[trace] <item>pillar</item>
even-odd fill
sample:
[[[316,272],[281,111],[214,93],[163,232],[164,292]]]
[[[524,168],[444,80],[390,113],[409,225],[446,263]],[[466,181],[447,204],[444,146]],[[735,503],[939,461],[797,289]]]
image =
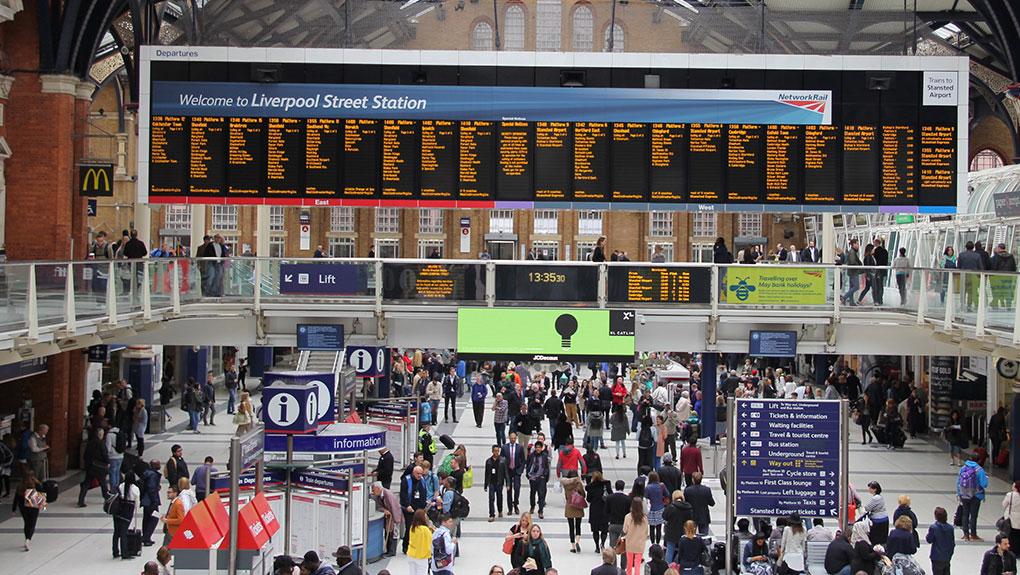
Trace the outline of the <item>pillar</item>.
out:
[[[248,375],[252,377],[262,377],[265,372],[271,370],[273,366],[273,347],[261,347],[249,346],[247,350],[248,356],[248,367],[249,365]]]
[[[256,208],[256,223],[255,254],[260,257],[269,257],[270,253],[270,206],[264,205],[258,205]]]
[[[702,409],[700,414],[701,420],[702,437],[708,437],[714,446],[716,442],[716,420],[715,399],[717,391],[717,377],[718,353],[702,353],[701,389],[702,395]]]
[[[813,357],[814,362],[815,382],[817,387],[824,388],[829,375],[829,369],[828,356],[823,354],[815,354]]]
[[[828,264],[835,264],[836,236],[834,226],[834,217],[832,213],[824,213],[821,218],[822,236],[822,242],[817,247],[821,250],[822,262]]]
[[[138,232],[138,238],[144,242],[150,252],[159,246],[158,239],[154,245],[151,233],[151,210],[149,204],[136,203],[134,209],[134,218],[133,226]]]
[[[184,382],[187,382],[188,378],[192,378],[201,385],[205,380],[209,365],[208,356],[209,348],[200,346],[193,346],[195,347],[185,348]]]
[[[1020,393],[1014,393],[1012,403],[1012,407],[1009,414],[1010,438],[1010,474],[1012,481],[1016,481],[1020,480],[1020,451]]]
[[[155,393],[154,376],[154,362],[155,354],[150,346],[130,346],[121,355],[124,362],[122,373],[126,373],[126,378],[132,390],[133,396],[144,400],[147,407],[151,409]]]
[[[14,80],[13,76],[0,75],[0,246],[4,245],[5,240],[6,200],[6,181],[5,175],[6,160],[11,156],[11,151],[6,141],[3,128],[4,124],[4,112]]]
[[[206,233],[206,205],[191,205],[191,243],[189,253],[191,257],[196,257],[198,249],[203,244],[203,237]]]

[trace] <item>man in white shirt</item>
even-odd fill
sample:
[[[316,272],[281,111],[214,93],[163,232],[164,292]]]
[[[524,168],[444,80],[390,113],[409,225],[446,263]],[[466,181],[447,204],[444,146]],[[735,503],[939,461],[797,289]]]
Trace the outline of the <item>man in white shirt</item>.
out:
[[[806,542],[832,542],[834,538],[834,535],[832,531],[824,526],[824,522],[822,518],[816,518],[813,519],[813,527],[807,531],[806,538]]]

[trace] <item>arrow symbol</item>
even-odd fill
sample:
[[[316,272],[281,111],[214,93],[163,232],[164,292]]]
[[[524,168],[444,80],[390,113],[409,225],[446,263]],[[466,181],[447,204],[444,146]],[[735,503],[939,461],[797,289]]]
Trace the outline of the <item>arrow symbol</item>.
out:
[[[741,455],[744,456],[746,456],[747,453],[746,450],[745,451],[741,451]]]
[[[747,464],[747,460],[742,460],[741,463],[742,465],[746,465]]]
[[[746,447],[747,446],[747,442],[745,441],[746,442],[742,442],[741,445],[742,447]]]
[[[291,274],[285,274],[284,279],[285,282],[289,282],[293,281],[293,275]]]

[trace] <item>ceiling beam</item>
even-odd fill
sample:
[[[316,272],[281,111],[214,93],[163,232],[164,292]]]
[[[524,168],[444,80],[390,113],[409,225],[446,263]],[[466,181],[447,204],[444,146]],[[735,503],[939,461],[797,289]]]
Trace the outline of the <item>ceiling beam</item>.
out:
[[[985,17],[977,12],[951,11],[919,11],[914,14],[919,19],[926,22],[985,22]]]

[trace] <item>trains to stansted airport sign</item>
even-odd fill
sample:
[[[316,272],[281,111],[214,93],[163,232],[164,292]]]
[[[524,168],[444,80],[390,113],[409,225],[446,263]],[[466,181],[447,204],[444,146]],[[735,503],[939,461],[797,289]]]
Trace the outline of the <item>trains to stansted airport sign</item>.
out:
[[[884,70],[881,58],[847,57],[808,64],[803,59],[756,67],[700,67],[698,55],[684,56],[685,66],[653,65],[651,55],[627,54],[631,67],[583,65],[581,86],[561,87],[560,70],[544,68],[539,54],[528,66],[513,66],[482,55],[471,64],[459,62],[455,53],[306,51],[299,61],[267,63],[278,68],[277,83],[252,82],[252,63],[270,59],[267,51],[201,47],[186,52],[146,49],[140,146],[140,200],[156,203],[208,203],[427,207],[590,208],[761,211],[840,211],[953,212],[962,182],[956,177],[966,126],[958,126],[960,61],[954,58],[901,58],[895,70]],[[414,56],[414,76],[396,62],[394,54]],[[645,88],[647,77],[655,78],[659,87]]]

